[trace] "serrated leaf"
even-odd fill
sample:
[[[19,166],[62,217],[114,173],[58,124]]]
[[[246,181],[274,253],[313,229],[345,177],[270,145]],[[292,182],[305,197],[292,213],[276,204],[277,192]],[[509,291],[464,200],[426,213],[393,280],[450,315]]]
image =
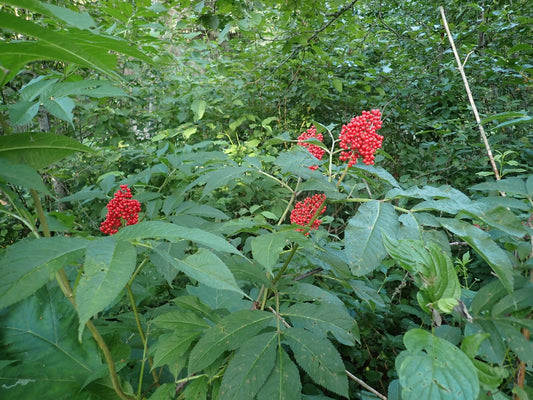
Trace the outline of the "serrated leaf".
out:
[[[233,275],[226,265],[214,254],[207,249],[201,248],[196,253],[181,260],[173,257],[157,247],[154,251],[176,268],[184,273],[188,276],[212,288],[232,291],[245,295],[238,285]]]
[[[529,193],[526,187],[525,181],[520,178],[515,177],[511,178],[506,178],[496,181],[479,183],[469,188],[470,190],[487,191],[501,191],[510,194],[514,194],[523,196],[527,197]]]
[[[288,317],[295,327],[304,328],[315,334],[319,334],[326,340],[328,332],[331,332],[339,342],[345,345],[351,346],[355,345],[355,339],[352,333],[355,324],[355,320],[349,315],[345,307],[341,307],[332,304],[324,303],[318,305],[309,303],[296,303],[288,308],[286,311],[282,312],[282,317]]]
[[[476,370],[471,360],[454,345],[421,329],[413,329],[404,334],[404,343],[407,349],[406,353],[397,369],[402,389],[402,399],[407,400],[431,399],[438,400],[453,400],[457,399],[468,400],[476,400],[479,393],[479,382]]]
[[[21,164],[26,164],[37,170],[45,167],[56,162],[65,157],[77,152],[93,152],[93,150],[75,140],[68,137],[49,133],[19,133],[17,134],[0,136],[0,157],[8,159],[14,163]]]
[[[122,290],[130,278],[136,266],[136,250],[129,242],[119,241],[111,236],[96,240],[90,243],[86,251],[83,274],[75,291],[75,296],[80,323],[79,330],[80,339],[85,325],[90,318],[103,310],[112,303]]]
[[[209,329],[192,350],[189,360],[189,374],[199,371],[207,367],[221,355],[226,351],[236,349],[247,339],[257,334],[272,322],[275,317],[272,313],[258,310],[243,310],[231,314],[226,317],[218,324]]]
[[[206,101],[202,100],[196,100],[192,102],[191,106],[191,110],[194,112],[195,116],[195,120],[200,120],[203,116],[205,112],[207,104]]]
[[[222,168],[206,172],[186,187],[183,192],[186,192],[195,186],[205,184],[202,195],[202,198],[216,189],[226,185],[230,182],[236,181],[243,176],[248,169],[247,167],[237,166],[238,167],[231,166],[227,166]]]
[[[55,117],[68,122],[72,125],[73,123],[73,116],[72,111],[75,105],[74,101],[68,97],[60,97],[56,98],[50,98],[44,99],[42,103],[45,108]]]
[[[492,227],[514,236],[522,237],[527,234],[527,231],[519,218],[511,211],[505,207],[502,206],[484,210],[480,206],[480,212],[472,213],[467,212],[468,214],[473,215],[478,218],[486,224]]]
[[[487,262],[498,277],[508,292],[512,292],[514,278],[513,277],[513,268],[509,258],[505,252],[494,242],[489,234],[478,228],[461,220],[444,218],[439,218],[441,225],[445,228],[458,236],[465,241]]]
[[[187,384],[186,388],[183,392],[184,400],[206,400],[208,391],[211,385],[210,385],[207,377],[201,377],[198,379],[196,379]],[[173,395],[171,400],[175,399]]]
[[[300,375],[297,367],[282,347],[278,347],[277,355],[273,370],[265,383],[262,387],[257,395],[257,400],[301,400],[301,395],[302,385],[300,381]]]
[[[22,100],[14,104],[9,107],[9,115],[10,121],[12,125],[23,125],[29,123],[37,114],[39,110],[40,104],[39,102],[30,101],[26,101]]]
[[[227,252],[242,255],[239,251],[227,241],[221,237],[200,229],[187,227],[161,221],[148,221],[124,227],[114,236],[119,239],[133,241],[150,238],[167,240],[173,242],[184,240],[188,240],[208,247],[216,251]]]
[[[186,353],[192,343],[201,332],[192,333],[182,332],[178,330],[178,331],[168,334],[164,334],[159,337],[158,340],[154,346],[154,355],[152,369],[165,365],[173,366],[177,365],[176,370],[180,370],[185,367]]]
[[[529,340],[522,334],[521,330],[516,327],[509,321],[502,320],[494,321],[495,326],[504,341],[518,357],[519,359],[529,365],[533,365],[533,342]]]
[[[254,260],[263,266],[269,272],[271,272],[273,267],[275,266],[284,247],[290,243],[290,237],[292,236],[292,232],[288,231],[268,233],[254,237],[251,242],[252,253]]]
[[[360,206],[358,211],[354,217],[350,219],[345,231],[345,255],[353,274],[357,276],[361,276],[371,272],[380,266],[381,261],[387,254],[383,244],[382,235],[382,231],[394,236],[399,225],[398,218],[392,205],[388,203],[381,202],[376,200],[372,200]]]
[[[336,349],[329,340],[317,336],[303,329],[297,328],[292,328],[283,332],[284,337],[292,350],[298,364],[303,368],[313,381],[327,389],[344,397],[348,398],[348,381],[345,372],[345,368],[342,359]]]
[[[56,236],[58,237],[35,239],[24,239],[9,247],[0,257],[0,303],[0,310],[29,296],[49,281],[58,270],[72,263],[79,262],[89,241],[81,239]]]
[[[29,189],[33,189],[46,194],[50,194],[47,188],[44,184],[41,177],[34,169],[27,165],[21,164],[16,164],[6,159],[0,158],[0,178],[11,184],[23,187]]]
[[[160,328],[184,331],[196,331],[200,332],[211,327],[211,325],[205,320],[196,315],[194,312],[188,311],[177,310],[161,314],[152,320],[153,324]]]
[[[0,370],[0,399],[24,399],[31,398],[47,400],[64,399],[73,393],[79,393],[86,381],[106,367],[101,361],[99,349],[88,332],[82,343],[78,342],[76,328],[78,323],[76,313],[57,285],[50,285],[39,290],[32,296],[3,311],[0,317],[0,329],[2,333],[3,356],[18,362]]]
[[[219,396],[219,400],[232,400],[253,399],[269,376],[274,366],[276,358],[277,338],[278,332],[267,332],[258,335],[249,340],[242,345],[230,362],[226,370],[222,379]]]
[[[223,220],[229,219],[228,215],[218,209],[204,204],[200,204],[193,201],[182,201],[179,205],[175,210],[175,214],[181,214],[194,215],[213,218]]]

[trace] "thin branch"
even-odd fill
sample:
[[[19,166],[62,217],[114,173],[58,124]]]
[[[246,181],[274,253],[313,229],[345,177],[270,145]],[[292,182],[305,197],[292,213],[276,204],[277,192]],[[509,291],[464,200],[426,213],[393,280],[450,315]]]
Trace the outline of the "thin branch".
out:
[[[383,395],[376,390],[374,389],[359,378],[352,374],[347,370],[345,370],[345,372],[349,378],[353,380],[379,398],[383,400],[387,400],[387,397]]]

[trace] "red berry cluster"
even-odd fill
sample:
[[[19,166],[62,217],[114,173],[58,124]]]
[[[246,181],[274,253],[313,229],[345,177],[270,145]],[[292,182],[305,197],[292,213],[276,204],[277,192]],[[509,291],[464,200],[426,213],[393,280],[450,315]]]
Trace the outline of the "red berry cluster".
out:
[[[303,226],[307,227],[313,217],[317,211],[322,205],[326,199],[326,196],[323,194],[317,194],[307,198],[301,202],[297,202],[294,208],[291,213],[290,218],[291,223],[294,223]],[[311,229],[317,229],[323,220],[316,218],[310,228]],[[322,214],[325,212],[325,207],[319,212]],[[297,228],[298,231],[304,231],[304,229]],[[310,233],[307,231],[306,235]]]
[[[350,167],[356,164],[358,158],[362,157],[365,164],[369,165],[374,163],[374,152],[382,146],[383,136],[378,135],[376,131],[382,127],[381,114],[380,110],[376,109],[371,111],[363,111],[361,116],[354,117],[348,125],[343,125],[339,136],[340,142],[340,147],[345,151],[341,151],[340,160],[344,161],[348,160]]]
[[[132,195],[130,190],[127,185],[121,185],[119,190],[114,194],[114,198],[110,200],[107,206],[108,212],[105,221],[101,222],[100,232],[111,235],[117,233],[119,228],[123,225],[123,220],[125,220],[127,225],[132,225],[138,223],[138,215],[141,209],[140,201],[132,199]]]
[[[308,148],[309,152],[318,159],[321,160],[325,152],[325,150],[318,146],[304,141],[313,138],[319,140],[321,143],[323,140],[323,135],[317,132],[315,126],[313,126],[298,137],[298,145]],[[317,164],[309,167],[310,169],[315,170],[318,168]]]

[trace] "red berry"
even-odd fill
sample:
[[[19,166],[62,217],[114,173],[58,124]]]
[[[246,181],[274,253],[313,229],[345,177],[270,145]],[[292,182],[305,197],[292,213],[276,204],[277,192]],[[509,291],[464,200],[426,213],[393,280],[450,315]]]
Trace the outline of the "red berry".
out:
[[[294,208],[291,213],[290,218],[291,223],[294,223],[301,226],[307,227],[311,221],[313,217],[317,211],[322,205],[326,199],[326,196],[323,194],[317,194],[307,198],[300,202],[297,202]],[[310,227],[310,229],[318,229],[319,225],[321,224],[322,220],[316,218]],[[323,214],[325,211],[325,207],[323,207],[319,214]],[[304,229],[297,228],[298,231],[304,231]],[[305,234],[308,235],[309,231]]]
[[[315,126],[313,126],[298,137],[298,145],[308,148],[309,152],[315,157],[320,160],[321,160],[325,152],[325,150],[318,146],[304,141],[313,138],[319,140],[321,143],[323,140],[323,135],[317,132]],[[310,169],[315,170],[318,168],[318,165],[314,165],[309,167]]]
[[[121,185],[119,190],[114,194],[114,198],[110,200],[107,206],[108,212],[105,221],[102,222],[100,229],[103,233],[111,235],[117,233],[123,222],[121,221],[125,220],[127,225],[132,225],[138,223],[138,215],[141,210],[141,206],[138,200],[132,199],[132,195],[130,190],[127,185]]]

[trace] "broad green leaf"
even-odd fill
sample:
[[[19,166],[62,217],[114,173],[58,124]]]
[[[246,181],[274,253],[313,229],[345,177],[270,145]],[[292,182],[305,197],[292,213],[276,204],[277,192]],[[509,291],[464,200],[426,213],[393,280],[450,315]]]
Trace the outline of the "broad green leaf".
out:
[[[164,383],[156,389],[156,390],[149,398],[149,400],[172,400],[175,398],[176,388],[177,385],[174,383]]]
[[[449,342],[421,329],[413,329],[404,334],[404,343],[407,349],[401,360],[401,364],[396,366],[402,388],[402,399],[407,400],[431,399],[436,400],[476,400],[479,392],[479,382],[476,370],[471,360],[461,351]]]
[[[305,179],[315,178],[319,180],[323,178],[323,174],[317,170],[313,171],[308,167],[321,163],[309,151],[301,146],[295,146],[292,150],[280,153],[274,162],[274,164],[280,167],[283,174],[295,175]]]
[[[496,181],[480,183],[470,187],[470,190],[485,191],[500,191],[504,192],[508,194],[514,194],[523,196],[527,197],[532,195],[531,191],[528,191],[524,179],[516,177],[511,178],[506,178]]]
[[[245,310],[230,314],[219,323],[208,330],[195,346],[192,351],[189,360],[189,374],[199,371],[207,367],[226,351],[235,349],[241,346],[246,340],[255,335],[265,328],[274,321],[275,316],[271,313],[258,310]]]
[[[159,248],[154,249],[160,256],[166,260],[173,266],[188,276],[207,286],[212,288],[233,291],[244,295],[237,283],[233,275],[226,265],[214,254],[207,249],[201,248],[196,253],[181,260],[173,257]]]
[[[47,188],[44,184],[40,175],[32,168],[27,165],[13,163],[7,159],[0,158],[0,178],[13,185],[20,186],[29,189],[34,189],[43,193],[50,194]]]
[[[230,182],[234,182],[242,177],[248,169],[247,167],[237,166],[238,167],[229,166],[209,171],[204,173],[198,178],[186,187],[185,192],[195,186],[205,184],[202,195],[202,198],[216,189],[226,185]]]
[[[387,254],[383,245],[382,236],[382,231],[388,235],[395,236],[399,225],[397,216],[393,206],[388,203],[373,200],[360,206],[355,216],[350,219],[345,231],[345,255],[353,274],[357,276],[361,276],[369,273],[378,268],[382,260]]]
[[[195,215],[199,216],[213,218],[221,220],[228,220],[229,216],[224,213],[216,208],[204,204],[200,204],[193,201],[182,201],[176,208],[174,213],[179,214]]]
[[[469,244],[490,266],[502,282],[508,292],[512,292],[514,278],[513,277],[512,264],[506,253],[494,242],[489,234],[478,228],[466,222],[457,219],[439,218],[441,225],[446,229],[457,235]]]
[[[332,80],[332,84],[335,89],[340,93],[342,93],[343,85],[341,80],[337,78],[336,78]]]
[[[401,240],[395,240],[384,236],[384,241],[387,251],[403,268],[412,273],[415,281],[420,290],[418,297],[419,304],[424,311],[429,311],[428,304],[433,304],[433,307],[438,309],[443,312],[450,312],[456,304],[461,294],[461,287],[452,261],[448,255],[436,244],[431,242],[426,244],[422,241],[405,239]]]
[[[211,327],[211,325],[204,319],[197,316],[194,312],[177,310],[165,313],[158,316],[151,322],[159,328],[184,331],[198,331],[200,332]]]
[[[75,105],[73,100],[68,97],[58,97],[56,98],[50,98],[44,99],[42,104],[47,110],[51,114],[57,118],[69,122],[72,126],[73,122],[73,116],[72,111]]]
[[[207,104],[206,101],[202,100],[194,100],[191,105],[191,109],[195,115],[195,120],[200,120],[203,116],[205,112]]]
[[[272,269],[276,264],[282,251],[286,245],[290,243],[290,238],[293,232],[287,231],[280,232],[277,232],[262,234],[253,238],[251,242],[252,253],[254,260],[266,268],[267,272],[272,272]]]
[[[41,75],[33,79],[21,88],[19,92],[21,100],[29,101],[33,101],[42,96],[43,92],[47,90],[51,86],[58,82],[59,79],[53,74],[49,75]]]
[[[253,399],[269,376],[274,367],[276,358],[276,349],[278,345],[277,336],[278,332],[267,332],[258,335],[247,341],[242,345],[230,362],[223,376],[219,396],[219,400],[232,400]]]
[[[518,357],[522,361],[529,365],[533,365],[533,342],[527,339],[523,334],[520,329],[516,327],[509,321],[502,319],[494,322],[496,328],[500,334],[502,339],[506,344]]]
[[[522,237],[527,234],[527,231],[519,218],[511,211],[505,207],[498,207],[487,210],[481,210],[481,212],[468,214],[473,215],[478,218],[486,224],[492,227],[514,236]]]
[[[136,266],[136,252],[134,247],[128,242],[116,240],[113,236],[98,239],[90,243],[86,250],[83,274],[75,291],[75,296],[80,323],[79,328],[80,339],[84,327],[89,319],[110,305],[120,293],[129,280]]]
[[[318,305],[309,303],[296,303],[281,313],[283,317],[289,318],[293,326],[306,329],[326,339],[329,331],[342,344],[349,346],[355,345],[355,339],[352,330],[354,329],[355,321],[348,313],[345,307],[341,307],[327,303],[323,303]]]
[[[403,197],[410,198],[417,198],[425,200],[431,200],[450,199],[454,200],[458,203],[466,203],[470,202],[470,199],[460,191],[447,185],[439,187],[425,186],[421,188],[417,187],[411,187],[407,189],[402,189],[399,187],[391,189],[386,195],[386,199],[403,198]]]
[[[282,347],[278,347],[277,351],[277,355],[273,370],[267,380],[261,388],[257,396],[257,400],[301,400],[301,395],[302,385],[300,381],[300,375],[297,367]]]
[[[191,241],[205,246],[217,251],[232,253],[242,255],[239,251],[227,241],[221,237],[200,229],[194,228],[190,228],[166,222],[158,221],[147,221],[133,225],[127,226],[122,229],[114,236],[122,240],[128,240],[133,241],[150,238],[157,239],[163,239],[172,242],[183,240]]]
[[[297,328],[292,328],[283,332],[284,337],[294,354],[296,361],[305,371],[313,381],[327,389],[344,397],[348,398],[348,381],[345,372],[345,368],[341,357],[329,340],[315,335],[303,329]]]
[[[244,300],[242,292],[213,288],[202,283],[199,283],[195,286],[187,285],[186,289],[191,295],[196,296],[206,305],[212,310],[221,310],[225,309],[231,312],[233,312],[251,308],[254,304],[249,300]]]
[[[59,269],[80,261],[88,243],[87,240],[57,236],[58,237],[35,239],[24,239],[8,247],[0,257],[0,304],[0,309],[17,302],[31,295],[49,281]]]
[[[163,365],[176,366],[175,370],[178,371],[185,367],[186,353],[192,343],[201,332],[190,333],[192,332],[184,332],[177,330],[176,332],[161,335],[153,347],[154,355],[152,369]]]
[[[497,391],[500,386],[504,380],[508,378],[509,372],[505,367],[493,366],[487,363],[477,359],[473,359],[472,361],[476,369],[479,380],[481,385],[484,390],[489,391]]]
[[[342,308],[344,307],[343,301],[333,292],[312,284],[299,281],[291,281],[287,286],[283,286],[278,290],[285,295],[289,295],[294,300],[302,302],[309,302],[309,301],[328,304]]]
[[[16,134],[0,136],[0,158],[5,158],[17,164],[26,164],[37,170],[48,166],[76,152],[93,152],[93,150],[75,140],[68,137],[49,133],[20,133]]]
[[[50,285],[40,289],[32,296],[3,311],[0,317],[0,330],[2,334],[3,356],[18,362],[0,370],[0,399],[39,399],[46,400],[65,399],[75,393],[79,393],[86,381],[94,380],[100,372],[106,373],[107,367],[102,362],[98,347],[88,332],[82,343],[78,341],[76,329],[78,323],[76,313],[71,304],[65,297],[57,285]],[[28,251],[28,254],[35,253],[37,251]]]
[[[369,173],[378,177],[385,181],[395,188],[399,188],[400,186],[396,179],[387,171],[384,168],[373,165],[367,165],[363,163],[358,163],[352,167],[354,170],[363,171]]]
[[[9,107],[9,115],[10,121],[12,125],[23,125],[29,123],[37,114],[39,110],[40,104],[39,102],[21,100],[14,104]]]
[[[189,382],[183,391],[184,400],[206,400],[209,388],[215,385],[210,385],[210,383],[207,377],[204,376]],[[172,397],[172,398],[168,400],[174,400],[175,390]]]

